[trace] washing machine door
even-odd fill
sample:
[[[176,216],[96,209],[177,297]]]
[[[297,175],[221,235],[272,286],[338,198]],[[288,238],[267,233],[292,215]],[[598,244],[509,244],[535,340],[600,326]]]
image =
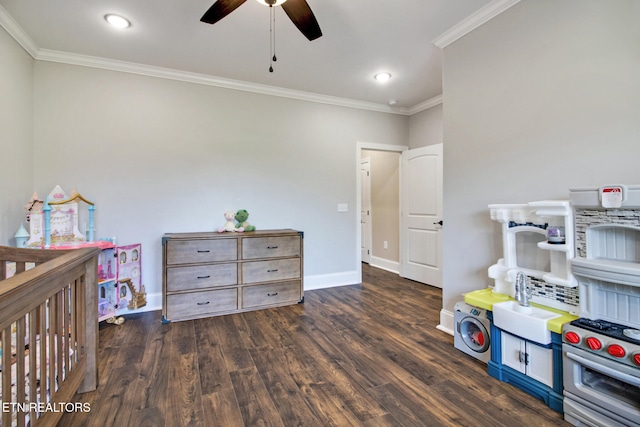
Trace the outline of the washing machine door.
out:
[[[464,317],[459,324],[461,338],[465,345],[474,352],[483,353],[489,349],[490,343],[489,333],[483,323],[476,318],[472,317]]]

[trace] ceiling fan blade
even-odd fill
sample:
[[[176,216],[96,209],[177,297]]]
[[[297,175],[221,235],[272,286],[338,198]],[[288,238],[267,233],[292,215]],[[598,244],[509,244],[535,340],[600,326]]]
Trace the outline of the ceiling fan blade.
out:
[[[206,23],[213,24],[217,22],[229,14],[245,2],[247,0],[217,0],[205,13],[202,17],[200,21]]]
[[[314,15],[306,0],[288,0],[281,5],[285,12],[298,29],[311,41],[316,39],[322,36],[322,32]]]

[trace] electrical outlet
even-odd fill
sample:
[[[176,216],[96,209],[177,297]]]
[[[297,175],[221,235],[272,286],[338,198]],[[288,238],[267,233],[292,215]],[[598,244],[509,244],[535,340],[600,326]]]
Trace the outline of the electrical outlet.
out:
[[[383,242],[383,247],[385,250],[388,249],[388,242],[386,241]]]

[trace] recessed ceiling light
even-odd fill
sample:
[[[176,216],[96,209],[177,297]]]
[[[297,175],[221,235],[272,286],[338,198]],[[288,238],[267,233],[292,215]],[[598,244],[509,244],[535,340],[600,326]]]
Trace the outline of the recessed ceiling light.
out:
[[[380,82],[384,82],[388,81],[391,77],[391,74],[386,72],[382,72],[375,75],[374,76],[375,79]]]
[[[105,14],[105,19],[108,23],[117,28],[122,29],[127,28],[132,24],[127,19],[121,16],[113,14],[107,14],[106,16]]]

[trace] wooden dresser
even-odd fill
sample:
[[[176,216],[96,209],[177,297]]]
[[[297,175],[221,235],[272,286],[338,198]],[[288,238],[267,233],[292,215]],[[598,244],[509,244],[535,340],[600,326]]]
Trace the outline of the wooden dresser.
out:
[[[186,320],[287,305],[303,302],[303,233],[295,230],[261,230],[244,233],[227,232],[167,233],[162,238],[163,259],[163,322]]]

